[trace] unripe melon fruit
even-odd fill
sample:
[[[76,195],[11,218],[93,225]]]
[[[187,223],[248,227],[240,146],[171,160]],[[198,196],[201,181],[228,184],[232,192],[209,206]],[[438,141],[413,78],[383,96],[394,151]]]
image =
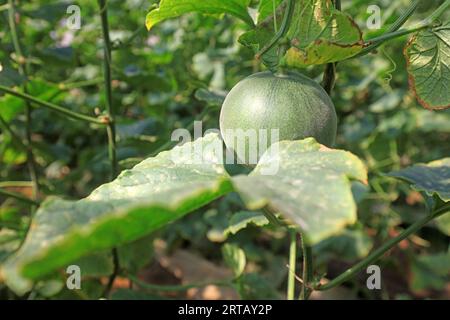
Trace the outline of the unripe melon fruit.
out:
[[[271,138],[271,129],[278,129],[279,136],[277,141],[288,140],[296,140],[308,137],[314,137],[318,142],[327,146],[332,146],[335,142],[337,126],[337,118],[334,105],[329,96],[321,86],[311,79],[298,73],[289,73],[281,75],[276,75],[270,72],[262,72],[251,75],[234,86],[227,96],[222,106],[220,117],[220,128],[222,136],[227,147],[236,153],[238,158],[244,163],[249,163],[249,153],[253,150],[250,145],[254,139],[246,138],[244,147],[237,148],[236,132],[247,134],[251,132],[256,132],[258,141],[262,132],[267,131],[267,146],[262,146],[264,150],[274,142]],[[258,149],[259,154],[257,158],[261,155],[261,149]]]

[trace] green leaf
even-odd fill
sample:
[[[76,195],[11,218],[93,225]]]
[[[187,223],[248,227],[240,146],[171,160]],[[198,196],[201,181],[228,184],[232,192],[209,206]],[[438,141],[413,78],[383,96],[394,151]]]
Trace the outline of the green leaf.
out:
[[[293,45],[286,54],[284,62],[289,66],[302,68],[309,65],[322,64],[343,60],[355,55],[363,49],[364,45],[360,29],[350,16],[334,8],[331,0],[300,0],[295,7],[293,22],[287,35]]]
[[[39,79],[35,79],[27,83],[27,89],[29,94],[39,99],[46,101],[52,102],[56,104],[60,103],[65,97],[66,93],[61,91],[56,85],[47,82]],[[5,94],[7,95],[0,96],[0,109],[3,117],[8,123],[18,114],[24,110],[25,104],[24,100],[14,96]]]
[[[87,198],[77,201],[54,199],[48,200],[38,209],[25,242],[18,252],[3,265],[0,274],[5,278],[8,285],[20,294],[30,289],[32,279],[41,277],[56,269],[63,267],[72,261],[86,254],[130,242],[146,235],[198,208],[231,190],[227,175],[221,163],[222,159],[213,152],[206,150],[218,142],[218,134],[210,134],[203,138],[145,160],[132,169],[122,172],[117,179],[96,189]],[[203,160],[200,164],[186,164],[187,159],[181,155],[201,148],[205,150]]]
[[[131,243],[126,244],[118,248],[118,252],[120,264],[121,268],[132,274],[136,274],[144,267],[150,262],[154,254],[153,245],[154,236],[151,235],[137,240]]]
[[[271,23],[267,23],[259,26],[258,27],[243,34],[242,34],[238,40],[241,44],[251,49],[256,53],[260,51],[264,46],[267,43],[272,39],[274,33],[273,24]],[[275,46],[262,56],[262,61],[266,67],[272,70],[277,66],[279,62],[278,51]]]
[[[237,246],[232,244],[225,244],[222,248],[222,254],[225,262],[232,270],[235,278],[241,276],[245,268],[246,262],[246,258],[245,254],[243,250]]]
[[[220,91],[216,90],[209,90],[201,88],[201,89],[196,90],[195,94],[195,98],[199,100],[207,103],[207,105],[212,106],[222,106],[223,102],[224,101],[227,94],[227,92]]]
[[[322,261],[327,258],[331,257],[347,261],[352,261],[363,258],[368,255],[373,245],[372,239],[362,230],[357,229],[353,230],[345,229],[341,234],[326,239],[313,248],[315,252],[317,252],[318,259]]]
[[[367,172],[362,162],[355,156],[348,152],[330,149],[317,143],[312,137],[299,141],[283,141],[273,145],[267,150],[254,170],[249,176],[236,176],[232,178],[233,184],[242,197],[248,209],[255,210],[267,207],[283,215],[299,227],[310,244],[314,244],[342,230],[345,225],[356,222],[356,206],[352,195],[350,178],[365,182],[367,178]],[[275,163],[279,164],[276,174],[268,175],[274,167]]]
[[[267,206],[278,211],[302,229],[306,238],[313,244],[339,231],[347,224],[356,221],[356,208],[352,195],[350,178],[365,181],[366,171],[360,160],[348,152],[329,149],[319,144],[312,138],[299,141],[286,141],[275,144],[264,154],[256,168],[249,176],[241,175],[230,178],[223,167],[222,142],[217,133],[211,133],[202,138],[145,160],[132,169],[122,172],[117,179],[96,189],[88,197],[78,201],[71,201],[52,198],[46,200],[37,211],[23,246],[1,266],[0,275],[12,289],[21,294],[30,289],[33,281],[69,264],[86,255],[127,244],[145,236],[192,211],[231,191],[238,191],[249,210],[256,210]],[[231,255],[236,262],[235,273],[239,274],[243,264],[242,252],[237,251]],[[276,160],[280,163],[277,171],[265,176]],[[144,262],[139,262],[128,266],[137,270]],[[144,240],[142,250],[148,250]]]
[[[270,224],[268,220],[261,212],[245,211],[240,211],[232,216],[229,222],[229,226],[224,230],[224,234],[227,235],[231,234],[235,234],[241,230],[244,229],[250,224],[261,227]]]
[[[20,75],[17,71],[12,68],[8,66],[3,66],[0,62],[0,85],[2,85],[10,87],[21,85],[26,79],[24,76]]]
[[[284,0],[261,0],[258,9],[258,18],[257,16],[258,23],[262,21],[263,21],[274,13],[274,5],[276,9],[283,1]],[[281,22],[282,21],[277,21],[278,25],[278,27]]]
[[[147,14],[146,21],[146,26],[148,30],[158,23],[167,19],[174,18],[190,12],[196,12],[204,14],[221,14],[225,13],[230,14],[242,20],[250,25],[253,25],[253,21],[247,10],[249,0],[204,0],[200,1],[196,0],[161,0],[158,8],[151,11]]]
[[[244,300],[268,300],[281,299],[278,293],[277,289],[272,282],[268,281],[266,277],[258,273],[245,273],[239,280],[239,284],[238,288],[240,296]]]
[[[70,263],[79,267],[81,272],[81,277],[94,277],[107,276],[113,273],[114,269],[112,255],[110,251],[102,253],[95,253],[90,255],[84,256]]]
[[[281,63],[290,67],[302,68],[309,65],[322,64],[344,60],[360,52],[364,47],[361,31],[351,17],[344,13],[335,9],[331,0],[298,0],[295,5],[292,21],[286,36],[291,46],[282,59]],[[272,39],[275,33],[273,20],[273,16],[269,15],[265,20],[259,20],[256,28],[245,33],[239,38],[239,42],[257,52]],[[274,47],[261,57],[268,68],[275,68],[279,63],[278,50]],[[264,4],[264,15],[268,14],[269,4],[266,0]],[[283,12],[277,10],[277,21],[281,22]]]
[[[445,214],[441,216],[440,215],[437,219],[436,217],[436,225],[439,230],[443,233],[450,237],[450,214]]]
[[[436,28],[422,31],[412,37],[405,48],[404,52],[406,59],[410,86],[420,104],[425,108],[433,110],[445,109],[450,107],[450,22]]]
[[[427,195],[432,196],[436,194],[442,201],[446,202],[450,201],[450,158],[445,158],[433,161],[427,164],[419,164],[397,171],[392,172],[387,175],[398,178],[411,184],[413,188],[419,191],[424,191]]]
[[[440,254],[419,256],[414,262],[412,266],[412,289],[415,290],[431,289],[440,290],[444,288],[450,281],[450,252]]]

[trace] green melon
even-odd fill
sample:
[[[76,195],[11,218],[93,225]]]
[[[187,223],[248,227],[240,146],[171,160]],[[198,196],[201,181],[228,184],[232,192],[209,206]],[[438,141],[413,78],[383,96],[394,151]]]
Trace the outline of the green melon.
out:
[[[262,154],[276,139],[272,139],[271,129],[278,129],[278,141],[287,140],[296,140],[308,137],[314,137],[318,142],[327,146],[332,146],[335,142],[337,126],[337,117],[333,103],[328,95],[321,86],[309,78],[297,73],[289,73],[282,75],[276,75],[270,72],[260,72],[252,75],[239,82],[228,94],[222,106],[220,117],[220,127],[221,133],[227,147],[236,153],[239,160],[244,163],[253,164],[249,152],[254,153],[254,145],[256,141],[257,155],[257,160]],[[267,145],[258,142],[261,137],[264,142],[264,134],[267,138]]]

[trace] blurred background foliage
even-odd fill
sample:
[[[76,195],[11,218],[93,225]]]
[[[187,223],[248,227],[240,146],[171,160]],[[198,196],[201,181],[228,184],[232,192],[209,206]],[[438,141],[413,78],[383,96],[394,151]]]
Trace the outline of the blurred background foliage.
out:
[[[253,58],[253,52],[237,43],[237,38],[249,27],[231,16],[205,16],[190,14],[158,24],[149,34],[144,26],[145,16],[156,0],[109,0],[108,5],[113,53],[113,104],[116,108],[118,128],[118,155],[122,169],[128,168],[141,160],[171,146],[170,133],[177,128],[191,128],[194,120],[203,120],[203,129],[217,128],[221,97],[241,79],[264,68]],[[450,155],[450,110],[434,112],[422,109],[408,89],[408,80],[402,51],[407,39],[401,38],[390,42],[373,54],[339,63],[337,67],[337,83],[332,95],[339,117],[338,147],[353,152],[364,160],[370,171],[369,187],[355,186],[355,196],[359,203],[359,222],[340,235],[314,246],[315,269],[331,278],[365,255],[375,246],[398,233],[407,225],[426,213],[422,196],[407,185],[384,175],[390,171]],[[236,233],[225,233],[232,216],[243,209],[239,197],[231,194],[166,228],[155,236],[137,242],[122,250],[121,263],[141,274],[141,278],[163,284],[185,283],[183,277],[164,264],[163,256],[181,250],[223,268],[221,248],[225,241],[235,244],[245,251],[247,265],[239,293],[242,298],[269,298],[280,297],[286,284],[288,242],[286,232],[278,228],[250,226]],[[99,10],[96,1],[81,0],[76,3],[81,9],[81,30],[70,30],[65,26],[66,10],[72,1],[19,1],[17,18],[23,50],[29,65],[29,94],[82,113],[94,116],[103,113],[105,103],[102,91],[102,46]],[[52,195],[73,199],[82,198],[108,179],[109,168],[106,133],[92,126],[67,119],[39,107],[32,112],[33,148],[38,166],[42,197]],[[397,299],[450,297],[449,226],[434,223],[427,226],[416,235],[404,241],[380,262],[383,272],[382,291],[369,291],[365,285],[365,274],[342,287],[312,298],[382,298]],[[28,298],[96,298],[100,296],[105,277],[112,271],[110,256],[100,255],[87,258],[80,262],[88,272],[84,274],[83,290],[76,293],[63,289],[61,277],[56,275],[37,285]],[[28,207],[13,199],[0,198],[0,261],[18,246],[30,221]],[[26,164],[26,155],[5,131],[0,131],[0,181],[29,181]],[[367,36],[383,32],[366,30],[367,7],[372,4],[380,5],[384,27],[393,22],[410,1],[358,0],[342,2],[342,9],[352,16]],[[10,85],[21,82],[8,26],[6,4],[0,4],[0,82]],[[12,96],[0,94],[0,114],[17,133],[24,137],[24,101]],[[149,294],[119,283],[115,298],[154,298],[174,295],[160,292]],[[425,0],[408,23],[417,22],[435,8],[435,2]],[[301,71],[320,83],[324,66],[314,66]],[[0,282],[0,298],[18,298],[4,286]],[[25,184],[12,190],[29,196],[30,186]],[[163,239],[164,249],[152,247]]]

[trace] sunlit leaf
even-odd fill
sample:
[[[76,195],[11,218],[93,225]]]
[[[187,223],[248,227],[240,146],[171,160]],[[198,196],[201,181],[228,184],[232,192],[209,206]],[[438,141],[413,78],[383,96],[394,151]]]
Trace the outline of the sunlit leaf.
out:
[[[230,191],[231,186],[227,180],[228,176],[215,153],[205,153],[204,161],[199,164],[186,164],[187,158],[172,156],[176,152],[198,148],[205,148],[217,142],[217,135],[212,134],[202,139],[177,147],[170,151],[161,153],[156,157],[145,160],[130,170],[125,171],[115,180],[98,188],[86,198],[79,201],[72,201],[56,199],[49,199],[38,210],[24,244],[17,253],[3,265],[0,271],[10,287],[21,293],[27,291],[31,284],[30,279],[36,279],[88,253],[130,242],[143,236]]]
[[[149,12],[146,18],[146,25],[148,30],[158,23],[167,19],[174,18],[190,12],[196,12],[206,14],[220,14],[227,13],[239,18],[250,25],[253,25],[253,21],[248,13],[247,8],[250,0],[204,0],[200,1],[196,0],[161,0],[158,8]]]
[[[351,153],[339,150],[329,149],[319,144],[311,137],[300,141],[283,141],[271,147],[263,156],[253,172],[248,176],[239,176],[233,177],[233,184],[250,210],[256,210],[267,207],[287,218],[301,230],[309,243],[314,244],[342,230],[345,225],[356,222],[356,206],[352,195],[350,178],[366,182],[367,176],[366,169],[361,161]],[[272,175],[266,174],[275,168],[274,164],[278,162],[278,170]],[[278,152],[274,151],[274,147],[278,147]]]

